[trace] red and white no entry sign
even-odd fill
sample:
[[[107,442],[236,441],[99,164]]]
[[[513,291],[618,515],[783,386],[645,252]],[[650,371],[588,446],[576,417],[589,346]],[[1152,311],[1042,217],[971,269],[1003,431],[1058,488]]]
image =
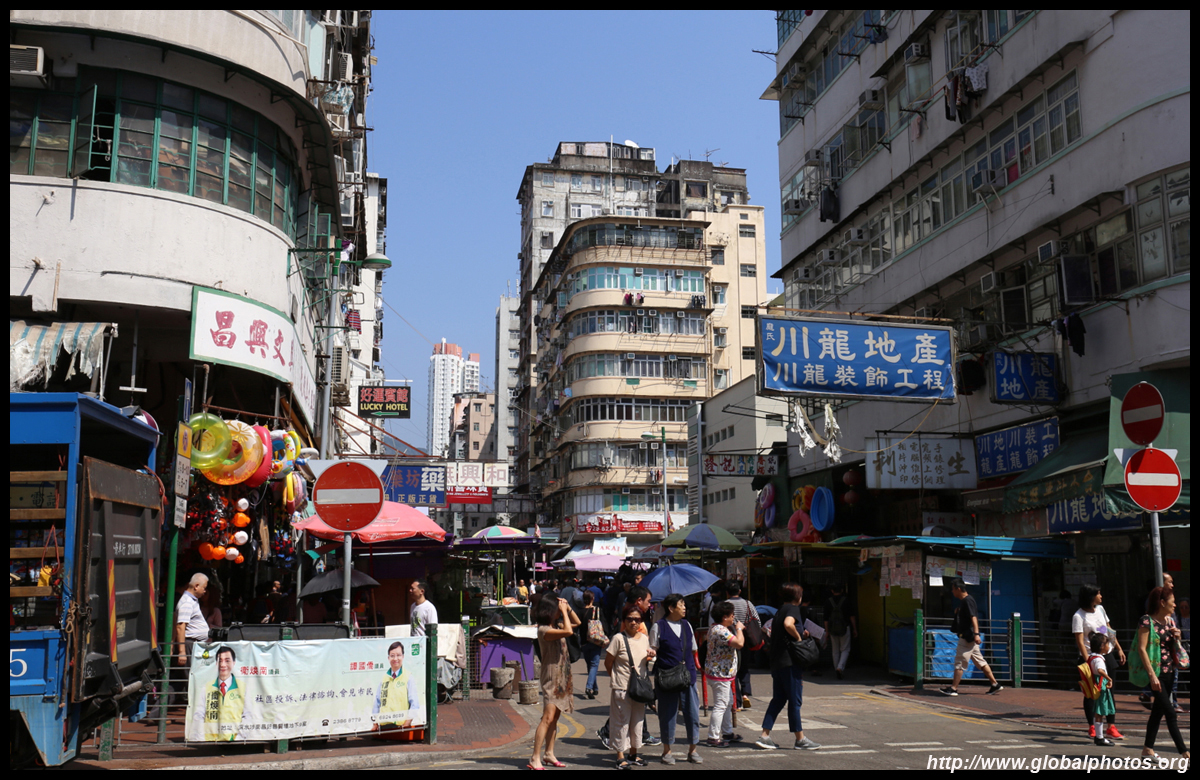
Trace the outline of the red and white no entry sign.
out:
[[[1125,467],[1125,486],[1131,498],[1146,511],[1161,512],[1170,508],[1180,497],[1182,487],[1181,472],[1171,456],[1162,450],[1149,448],[1137,452],[1130,458]]]
[[[1126,393],[1121,406],[1121,420],[1124,432],[1136,444],[1145,446],[1151,444],[1161,431],[1164,420],[1164,402],[1161,394],[1155,386],[1144,381],[1135,385]]]
[[[340,462],[327,468],[318,479],[313,490],[313,502],[317,512],[324,522],[331,527],[344,532],[359,531],[377,518],[383,506],[383,488],[379,477],[368,466],[353,462]]]

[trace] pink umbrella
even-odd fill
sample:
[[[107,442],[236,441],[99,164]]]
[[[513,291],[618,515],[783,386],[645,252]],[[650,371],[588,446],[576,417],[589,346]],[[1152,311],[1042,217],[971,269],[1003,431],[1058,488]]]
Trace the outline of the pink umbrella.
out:
[[[364,530],[353,532],[354,540],[369,543],[407,539],[418,536],[441,542],[445,540],[446,532],[428,517],[413,507],[396,502],[385,501],[380,514],[376,520]],[[329,527],[318,515],[314,514],[302,520],[293,523],[293,527],[305,531],[319,538],[334,541],[341,541],[344,537],[343,532]]]

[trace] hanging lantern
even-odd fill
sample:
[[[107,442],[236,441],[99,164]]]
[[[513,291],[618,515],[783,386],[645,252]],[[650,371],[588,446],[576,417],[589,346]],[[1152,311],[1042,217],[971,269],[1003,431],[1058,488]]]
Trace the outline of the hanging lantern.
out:
[[[844,494],[843,499],[846,504],[853,507],[861,498],[857,492],[851,489]]]
[[[850,469],[843,474],[842,480],[845,485],[851,488],[853,488],[862,483],[863,477],[861,473],[856,469]]]

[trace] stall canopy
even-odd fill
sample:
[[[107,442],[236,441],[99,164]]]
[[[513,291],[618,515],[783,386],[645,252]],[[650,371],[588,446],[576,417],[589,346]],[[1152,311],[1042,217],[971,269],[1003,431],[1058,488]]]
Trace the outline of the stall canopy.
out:
[[[365,529],[353,533],[354,540],[368,543],[372,543],[410,539],[417,537],[442,542],[446,540],[446,532],[427,516],[413,507],[395,502],[385,501],[379,517]],[[293,523],[293,527],[305,531],[321,539],[339,541],[343,539],[344,533],[327,525],[318,515],[314,514],[302,520]]]
[[[935,555],[973,554],[978,556],[1002,558],[1010,557],[1027,558],[1071,558],[1075,556],[1073,546],[1069,541],[977,536],[952,537],[896,536],[884,537],[866,537],[832,543],[828,546],[842,546],[859,548],[888,546],[902,544],[906,547],[921,548]]]

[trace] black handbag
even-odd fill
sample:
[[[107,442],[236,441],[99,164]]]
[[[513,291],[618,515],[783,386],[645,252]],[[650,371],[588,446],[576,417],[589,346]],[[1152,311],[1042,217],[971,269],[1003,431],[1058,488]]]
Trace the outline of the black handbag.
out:
[[[639,674],[633,661],[632,654],[627,636],[622,635],[630,661],[630,677],[627,692],[628,696],[635,701],[645,704],[654,702],[656,698],[653,688],[648,677]]]
[[[688,633],[688,640],[684,652],[685,660],[679,664],[671,667],[663,668],[656,667],[655,674],[658,690],[667,693],[674,693],[686,689],[691,683],[691,674],[687,666],[686,657],[692,652],[693,638],[690,625],[687,625]],[[660,621],[659,630],[661,635],[663,628]]]
[[[787,650],[792,664],[803,670],[812,666],[818,661],[820,654],[820,647],[816,639],[810,636],[798,641],[788,637]]]

